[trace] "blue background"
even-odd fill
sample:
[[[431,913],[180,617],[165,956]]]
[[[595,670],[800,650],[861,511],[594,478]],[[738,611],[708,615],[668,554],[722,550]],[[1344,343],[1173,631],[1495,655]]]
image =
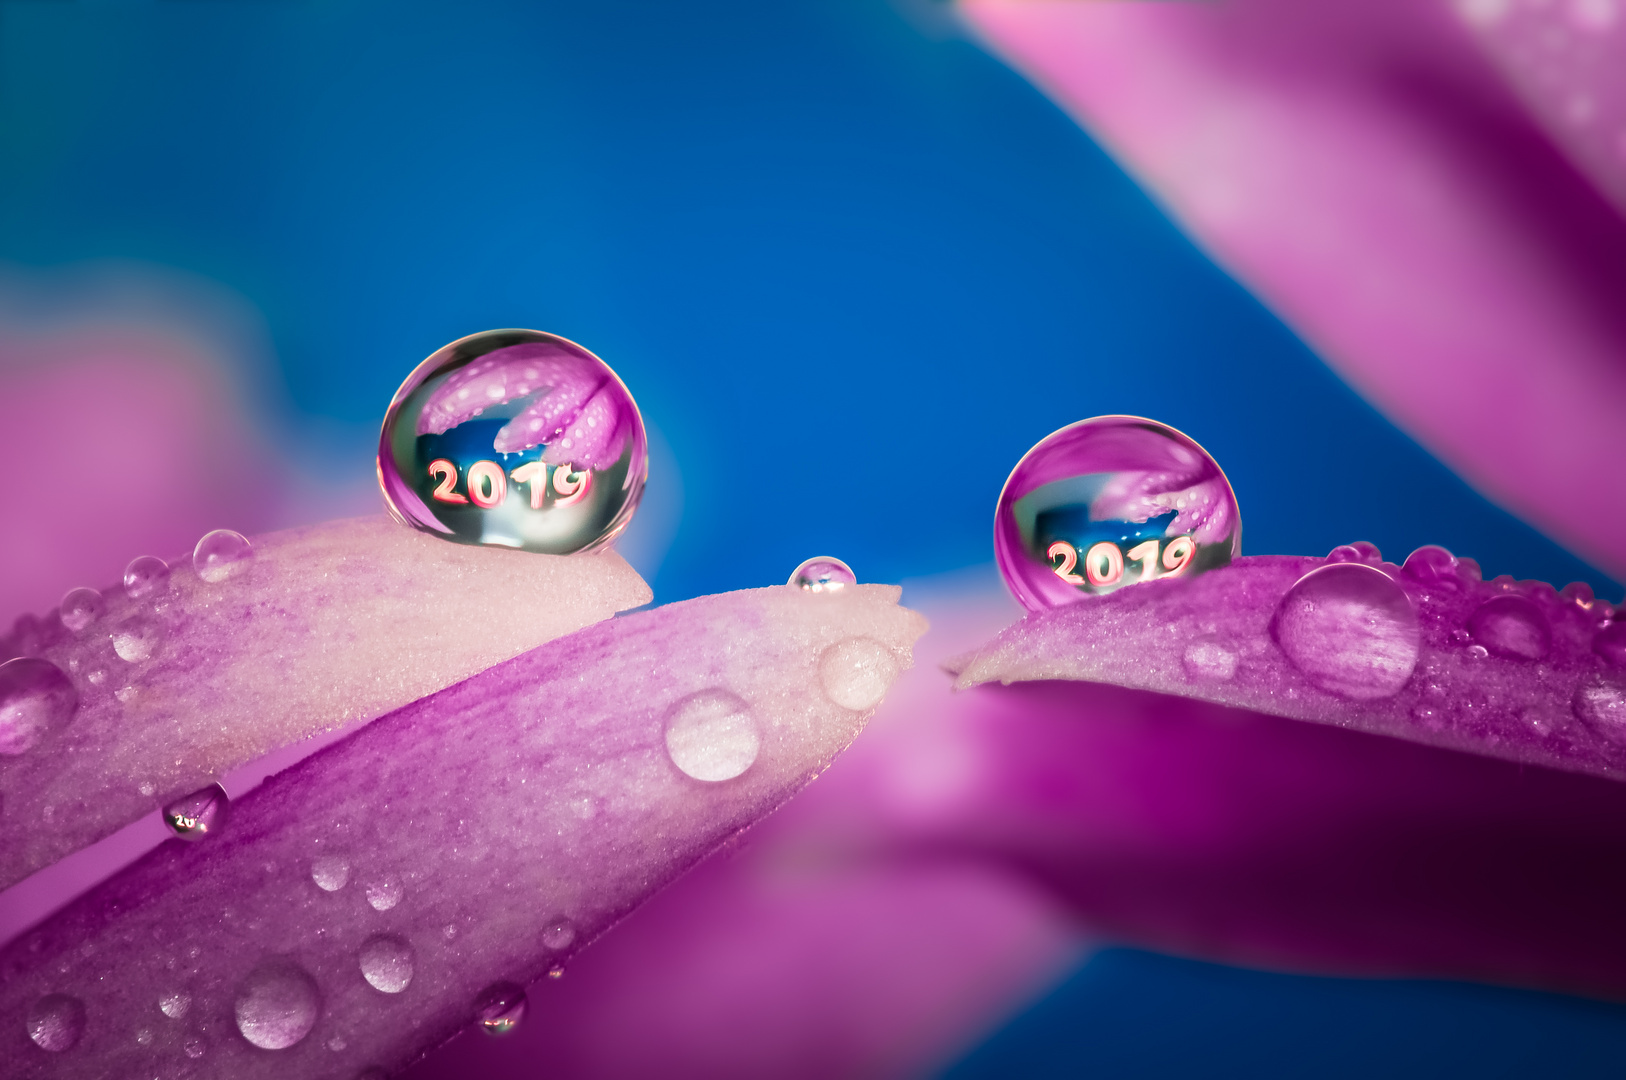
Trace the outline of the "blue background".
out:
[[[989,560],[992,506],[1005,475],[1026,448],[1053,429],[1090,414],[1125,412],[1157,417],[1197,437],[1229,472],[1243,509],[1245,552],[1319,553],[1354,539],[1372,539],[1393,559],[1429,541],[1478,558],[1488,574],[1589,581],[1612,598],[1621,588],[1480,497],[1353,394],[1281,324],[1191,245],[1088,138],[1030,86],[962,36],[929,0],[665,3],[47,2],[4,0],[0,15],[0,258],[33,270],[105,258],[138,260],[211,278],[246,298],[266,319],[272,358],[250,376],[267,423],[291,440],[317,430],[367,431],[412,365],[440,345],[475,330],[511,325],[550,330],[584,343],[616,367],[672,450],[684,497],[676,535],[653,583],[660,601],[781,580],[807,554],[839,554],[866,580],[901,580]],[[1111,952],[964,1064],[959,1075],[1071,1071],[1088,1060],[1109,1075],[1338,1074],[1305,1031],[1370,1030],[1356,1074],[1506,1075],[1512,1028],[1561,1072],[1618,1043],[1623,1013],[1591,1002],[1428,984],[1354,984],[1251,974]],[[367,439],[340,439],[315,451],[365,476]]]

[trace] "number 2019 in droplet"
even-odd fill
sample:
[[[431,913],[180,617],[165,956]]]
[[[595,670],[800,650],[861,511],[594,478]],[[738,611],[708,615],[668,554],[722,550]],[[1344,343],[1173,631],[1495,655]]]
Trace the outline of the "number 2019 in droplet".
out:
[[[550,487],[553,496],[552,507],[561,508],[578,503],[587,496],[591,488],[591,471],[579,470],[569,464],[553,467],[550,484],[548,466],[539,461],[526,462],[508,474],[495,461],[479,460],[469,467],[466,479],[466,495],[458,492],[458,467],[451,461],[442,457],[428,464],[428,475],[439,482],[430,495],[437,501],[450,504],[471,503],[485,510],[502,505],[506,497],[508,480],[529,488],[529,504],[532,509],[543,509]]]
[[[1099,588],[1150,581],[1162,577],[1177,577],[1187,570],[1196,554],[1196,542],[1189,536],[1176,536],[1160,547],[1158,539],[1148,539],[1125,551],[1111,541],[1096,542],[1086,552],[1081,563],[1077,548],[1067,541],[1058,540],[1050,544],[1046,552],[1056,576],[1069,584]],[[1125,583],[1126,563],[1139,563],[1138,576]]]

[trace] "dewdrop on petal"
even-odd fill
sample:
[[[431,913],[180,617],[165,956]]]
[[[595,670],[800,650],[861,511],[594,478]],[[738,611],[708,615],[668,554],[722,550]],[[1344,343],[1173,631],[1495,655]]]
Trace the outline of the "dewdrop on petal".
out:
[[[850,567],[842,560],[827,556],[817,556],[801,563],[789,578],[787,584],[811,593],[834,593],[856,583],[856,576]]]
[[[443,347],[420,364],[396,392],[382,425],[377,475],[390,511],[399,521],[455,542],[557,554],[592,550],[609,542],[625,528],[637,506],[648,473],[647,437],[638,409],[625,385],[601,359],[567,339],[532,330],[495,330],[472,335]]]
[[[1020,603],[1030,611],[1043,611],[1125,586],[1163,578],[1190,576],[1224,565],[1240,554],[1240,512],[1229,482],[1212,457],[1185,434],[1155,421],[1129,416],[1103,416],[1077,422],[1048,436],[1026,453],[1007,479],[996,508],[995,553],[1005,581]]]

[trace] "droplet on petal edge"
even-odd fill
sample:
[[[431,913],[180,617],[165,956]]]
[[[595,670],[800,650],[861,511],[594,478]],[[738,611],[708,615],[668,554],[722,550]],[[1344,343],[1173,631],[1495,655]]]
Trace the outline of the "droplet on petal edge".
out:
[[[486,1034],[499,1037],[511,1034],[523,1019],[527,1009],[527,997],[523,988],[513,982],[500,982],[489,987],[478,996],[475,1003],[476,1022]]]
[[[581,346],[555,335],[529,330],[495,330],[472,335],[442,347],[416,367],[399,388],[385,416],[377,460],[378,479],[391,514],[404,524],[453,542],[561,555],[592,550],[612,541],[625,527],[636,510],[648,472],[647,436],[631,393],[606,363]]]
[[[189,842],[197,842],[219,834],[224,827],[229,805],[228,793],[218,784],[213,784],[167,804],[163,811],[164,822],[175,836]]]
[[[21,1017],[45,989],[94,1003],[90,1022],[110,1038],[86,1038],[75,1051],[74,1075],[168,1074],[184,1058],[180,1041],[194,1033],[209,1041],[203,1061],[221,1077],[288,1068],[349,1078],[375,1065],[395,1066],[476,1022],[475,990],[504,980],[520,987],[561,967],[573,951],[806,786],[863,728],[866,716],[829,700],[819,669],[820,656],[845,642],[869,640],[886,649],[900,672],[926,620],[898,606],[896,587],[860,584],[819,603],[776,584],[770,588],[706,597],[599,623],[545,649],[532,650],[378,719],[233,802],[231,828],[195,850],[171,845],[130,866],[48,919],[35,935],[0,948],[0,1016]],[[661,745],[671,706],[707,692],[725,692],[747,705],[759,745],[751,765],[728,781],[704,784],[674,766]],[[406,895],[385,913],[372,906],[366,886],[388,872],[406,876]],[[346,886],[327,893],[309,878],[317,857],[352,863]],[[181,989],[197,998],[184,1020],[167,1021],[154,1006]],[[511,998],[486,1015],[499,1029],[513,1020]],[[144,1026],[155,1030],[145,1049],[132,1036]],[[660,844],[647,844],[650,821],[660,822]],[[520,810],[494,814],[492,796]],[[206,1027],[230,1016],[237,1031]],[[735,705],[702,716],[739,716]]]
[[[89,587],[80,587],[71,590],[65,595],[59,607],[59,615],[63,625],[71,632],[78,634],[106,612],[106,604],[100,592]]]
[[[133,600],[143,600],[160,594],[169,587],[170,569],[165,561],[154,556],[138,556],[127,565],[122,580],[126,595]]]
[[[1293,718],[1331,724],[1512,760],[1626,779],[1626,655],[1626,627],[1612,607],[1583,590],[1501,578],[1485,583],[1477,564],[1437,547],[1418,549],[1403,567],[1383,562],[1371,545],[1343,545],[1323,559],[1276,556],[1242,558],[1178,589],[1131,590],[1028,616],[964,659],[957,686],[1036,679],[1076,679],[1153,690]],[[1234,668],[1213,649],[1216,640],[1237,657]]]
[[[1146,582],[1195,577],[1240,555],[1241,529],[1240,512],[1231,486],[1215,460],[1188,435],[1155,421],[1133,416],[1102,416],[1080,421],[1047,436],[1025,454],[1005,482],[995,510],[995,557],[1005,581],[1015,598],[1030,611],[1043,611]]]
[[[201,579],[211,584],[218,584],[244,573],[254,555],[253,545],[244,535],[228,529],[220,529],[208,533],[198,541],[192,556],[194,570]]]
[[[857,582],[856,575],[844,561],[828,556],[818,556],[802,562],[790,576],[786,584],[811,593],[835,593]]]

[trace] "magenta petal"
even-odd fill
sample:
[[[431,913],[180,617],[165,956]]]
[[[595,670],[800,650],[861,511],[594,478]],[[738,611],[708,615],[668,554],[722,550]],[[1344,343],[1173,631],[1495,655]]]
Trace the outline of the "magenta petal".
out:
[[[1076,115],[1219,261],[1265,300],[1367,398],[1485,493],[1617,575],[1626,572],[1626,470],[1606,466],[1626,427],[1626,317],[1626,223],[1555,148],[1446,4],[1388,0],[1306,4],[1277,0],[1214,4],[1072,3],[966,0],[961,9],[990,43]]]

